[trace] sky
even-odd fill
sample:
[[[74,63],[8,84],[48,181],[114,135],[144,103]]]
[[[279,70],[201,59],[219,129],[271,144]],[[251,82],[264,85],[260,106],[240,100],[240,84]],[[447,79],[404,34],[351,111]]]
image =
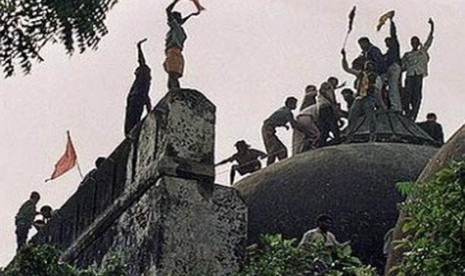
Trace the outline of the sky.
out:
[[[353,5],[358,5],[353,31],[348,39],[347,54],[351,60],[361,52],[356,43],[358,37],[367,36],[384,51],[384,39],[388,33],[387,27],[376,33],[375,29],[379,15],[390,10],[396,10],[396,20],[402,53],[409,50],[409,38],[417,34],[424,42],[429,31],[428,18],[432,17],[436,23],[436,33],[430,52],[430,74],[424,83],[424,98],[419,117],[424,118],[427,112],[436,112],[448,138],[463,124],[465,95],[462,91],[462,74],[465,63],[463,52],[465,40],[465,2],[458,0],[324,0],[215,0],[203,0],[202,4],[208,9],[198,17],[192,18],[185,26],[189,37],[185,46],[186,72],[181,81],[181,86],[197,89],[206,95],[217,107],[217,115],[215,155],[217,161],[231,156],[235,152],[234,143],[243,138],[255,148],[264,149],[260,134],[262,122],[274,111],[282,106],[287,95],[302,99],[305,85],[314,84],[318,86],[331,75],[352,84],[353,78],[342,71],[339,53],[347,30],[347,16]],[[164,9],[171,2],[164,0],[134,0],[119,2],[109,13],[107,23],[110,32],[100,43],[98,50],[67,56],[62,45],[47,45],[41,54],[45,62],[34,64],[32,74],[25,76],[18,71],[14,77],[0,80],[0,123],[3,133],[0,137],[0,222],[0,266],[5,266],[15,253],[14,215],[33,189],[42,195],[39,206],[46,204],[58,209],[76,190],[80,181],[78,172],[74,170],[51,182],[44,183],[65,148],[66,130],[70,130],[83,173],[93,168],[94,160],[99,156],[108,156],[122,140],[126,97],[134,77],[133,72],[137,65],[135,42],[146,37],[148,41],[144,46],[147,61],[152,69],[152,84],[150,95],[154,104],[166,93],[166,76],[162,67],[164,56],[164,39],[167,29]],[[228,184],[229,164],[217,168],[217,183]],[[191,1],[181,0],[178,9],[183,12],[195,11]],[[290,148],[290,131],[282,130],[277,133]]]

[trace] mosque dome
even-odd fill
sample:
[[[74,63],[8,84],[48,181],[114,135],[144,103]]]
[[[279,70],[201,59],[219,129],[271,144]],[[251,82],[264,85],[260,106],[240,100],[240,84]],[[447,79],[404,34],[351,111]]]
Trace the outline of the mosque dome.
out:
[[[261,234],[272,233],[281,233],[286,237],[292,237],[300,240],[304,232],[316,226],[314,221],[319,214],[329,214],[334,220],[333,232],[339,241],[350,241],[355,254],[363,261],[381,268],[385,261],[383,253],[383,238],[386,232],[395,225],[398,214],[397,205],[403,199],[394,186],[398,182],[415,180],[438,148],[426,145],[409,143],[375,142],[362,143],[358,142],[331,146],[302,153],[274,164],[239,181],[235,186],[241,193],[249,208],[249,217],[248,240],[250,244],[256,242]],[[405,121],[409,128],[415,128],[414,123]],[[389,136],[384,133],[382,137],[395,137],[392,132]],[[405,135],[412,138],[414,135]]]

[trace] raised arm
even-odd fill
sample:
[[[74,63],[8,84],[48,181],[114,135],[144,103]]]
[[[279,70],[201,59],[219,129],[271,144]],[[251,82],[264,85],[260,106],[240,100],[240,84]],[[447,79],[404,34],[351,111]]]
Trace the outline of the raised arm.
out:
[[[180,0],[175,0],[166,8],[166,12],[169,19],[171,16],[171,14],[175,6],[179,1]]]
[[[224,160],[219,162],[220,163],[215,164],[215,166],[217,166],[222,165],[227,163],[232,162],[235,160],[234,156],[232,156]]]
[[[434,27],[434,20],[433,22],[432,18],[429,18],[428,22],[430,25],[430,32],[426,41],[424,45],[424,49],[427,51],[431,46],[433,41]]]
[[[397,29],[395,24],[393,20],[391,18],[390,23],[390,35],[391,39],[395,39],[393,40],[398,41],[397,33]]]
[[[350,74],[357,76],[362,72],[360,71],[349,67],[346,57],[346,53],[344,49],[341,50],[342,58],[342,67],[344,71]]]
[[[267,154],[259,150],[255,149],[251,149],[251,151],[260,158],[262,159],[267,157]]]
[[[137,43],[138,55],[138,59],[139,65],[145,65],[146,63],[146,62],[142,49],[141,45],[148,40],[146,39],[148,38],[143,38],[145,39],[141,40]]]
[[[180,24],[183,24],[189,20],[192,16],[198,16],[200,14],[199,10],[198,12],[192,13],[186,17],[182,19],[182,23]]]

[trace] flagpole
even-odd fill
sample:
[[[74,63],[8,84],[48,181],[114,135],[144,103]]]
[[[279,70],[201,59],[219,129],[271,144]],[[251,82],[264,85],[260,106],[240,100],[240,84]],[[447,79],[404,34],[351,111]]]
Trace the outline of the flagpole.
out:
[[[345,49],[347,43],[348,37],[350,32],[347,32],[344,40],[342,49]]]
[[[84,177],[83,176],[82,170],[81,170],[78,159],[76,159],[76,166],[78,171],[81,178],[82,181]]]
[[[77,153],[76,156],[76,166],[79,174],[81,178],[82,181],[84,177],[83,178],[83,174],[82,171],[80,167],[79,160],[77,157]],[[71,141],[70,131],[68,129],[67,131],[67,135],[70,141]]]

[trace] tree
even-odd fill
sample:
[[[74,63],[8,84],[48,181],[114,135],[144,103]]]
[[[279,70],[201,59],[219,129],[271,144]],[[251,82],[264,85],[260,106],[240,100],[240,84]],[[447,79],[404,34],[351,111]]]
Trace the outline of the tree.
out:
[[[390,269],[390,275],[464,275],[465,269],[465,214],[465,160],[453,162],[453,163],[440,171],[424,183],[398,183],[398,188],[404,195],[408,195],[411,199],[402,204],[402,211],[407,214],[402,230],[409,233],[401,240],[394,242],[394,247],[402,247],[404,253],[398,265]]]
[[[85,269],[80,269],[68,264],[60,262],[61,251],[49,245],[42,246],[27,246],[21,249],[10,264],[9,266],[4,269],[0,269],[0,276],[16,276],[21,275],[48,276],[125,276],[127,275],[125,267],[122,263],[122,261],[117,255],[112,255],[99,269],[92,267]]]
[[[261,238],[260,243],[252,245],[247,248],[247,261],[246,265],[239,275],[248,276],[277,275],[305,275],[352,276],[372,276],[376,275],[375,269],[369,266],[364,266],[359,259],[353,256],[350,246],[345,246],[330,254],[325,249],[324,243],[315,243],[315,246],[306,250],[295,247],[295,239],[283,239],[281,235],[266,235]]]
[[[59,43],[64,44],[67,53],[72,55],[76,47],[81,53],[88,49],[96,49],[100,40],[108,31],[104,23],[107,13],[118,0],[1,0],[0,5],[0,63],[6,77],[10,76],[15,72],[15,67],[19,65],[24,73],[29,73],[32,66],[32,61],[44,61],[39,53],[42,47],[49,43]]]

